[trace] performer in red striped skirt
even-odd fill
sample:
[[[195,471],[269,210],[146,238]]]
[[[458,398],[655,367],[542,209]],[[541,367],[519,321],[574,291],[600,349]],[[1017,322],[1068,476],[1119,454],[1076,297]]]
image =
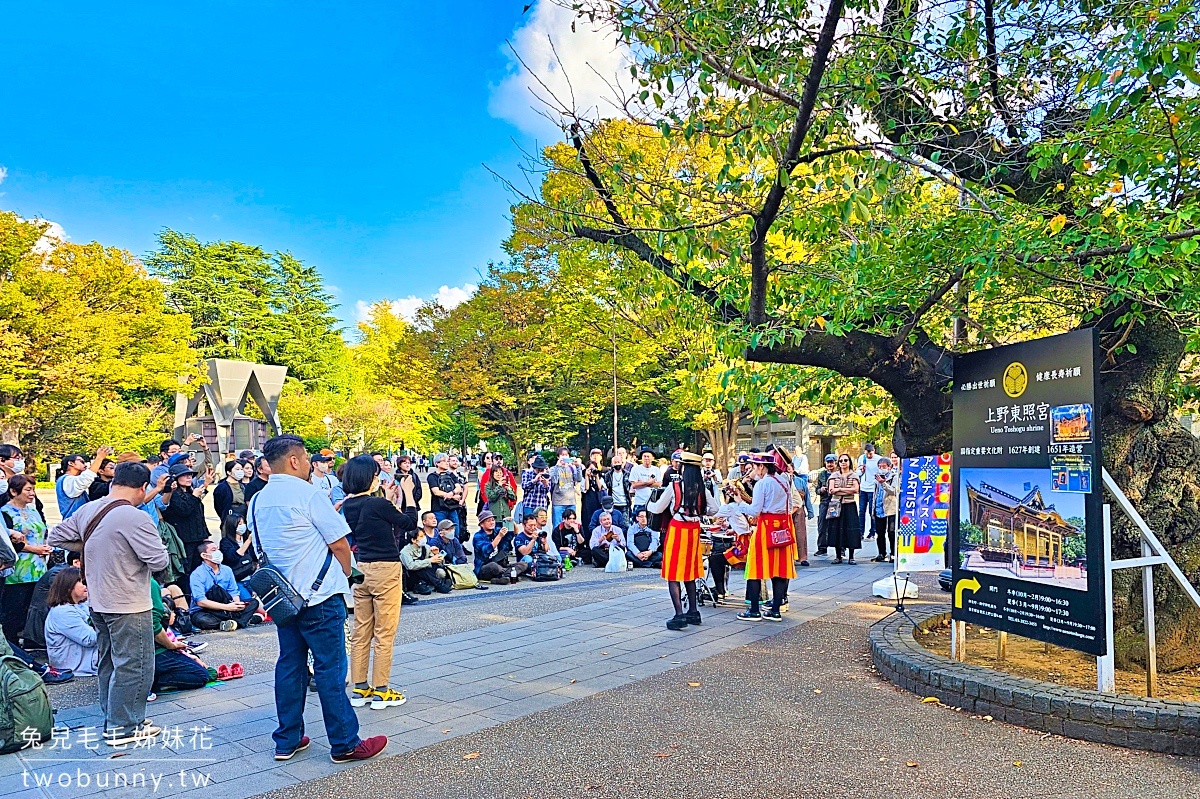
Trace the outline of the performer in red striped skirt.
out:
[[[744,621],[781,621],[780,605],[786,596],[789,580],[795,577],[796,537],[791,514],[791,486],[779,477],[777,465],[771,452],[751,455],[756,479],[751,503],[741,505],[743,512],[755,520],[755,527],[751,537],[745,570],[750,608],[737,617]],[[771,607],[764,613],[759,607],[763,579],[771,579],[772,599]]]
[[[718,507],[716,500],[705,488],[701,468],[701,456],[686,452],[682,456],[682,479],[669,485],[659,498],[650,503],[647,509],[658,514],[670,510],[670,518],[663,541],[662,577],[667,580],[676,615],[665,624],[669,630],[682,630],[689,624],[698,625],[702,621],[698,610],[696,580],[703,575],[700,544],[700,521],[702,516]],[[682,602],[683,589],[688,595],[688,611],[684,612]]]

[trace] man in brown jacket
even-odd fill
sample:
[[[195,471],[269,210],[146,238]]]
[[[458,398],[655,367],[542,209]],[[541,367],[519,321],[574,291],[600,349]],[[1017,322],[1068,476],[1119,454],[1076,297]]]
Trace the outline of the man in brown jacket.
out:
[[[146,700],[153,681],[155,665],[150,575],[167,567],[170,557],[160,538],[154,520],[138,506],[143,505],[151,472],[141,463],[119,463],[107,497],[87,504],[52,530],[47,538],[50,545],[82,552],[92,622],[97,631],[98,653],[99,702],[105,717],[104,741],[111,746],[125,745],[143,737],[157,735],[160,730],[145,719]]]

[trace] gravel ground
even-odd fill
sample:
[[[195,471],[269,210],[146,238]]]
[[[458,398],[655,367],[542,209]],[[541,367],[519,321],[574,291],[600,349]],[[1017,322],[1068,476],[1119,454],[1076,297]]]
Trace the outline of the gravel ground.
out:
[[[874,601],[844,607],[820,620],[785,630],[776,637],[544,712],[409,753],[403,753],[297,787],[265,795],[274,799],[357,799],[371,795],[402,795],[409,799],[449,799],[453,797],[609,797],[627,799],[642,797],[894,797],[997,799],[1158,799],[1200,798],[1200,761],[1098,745],[1037,733],[930,704],[881,680],[871,667],[864,629],[890,609]]]
[[[422,597],[418,604],[404,607],[396,638],[398,644],[462,632],[604,600],[647,588],[662,588],[664,584],[655,570],[636,570],[620,574],[608,574],[590,567],[570,571],[562,581],[551,583],[536,583],[524,580],[513,586],[491,586],[489,591],[462,590],[443,596]],[[250,674],[273,670],[277,654],[277,640],[273,626],[263,625],[228,633],[212,632],[193,635],[190,640],[208,642],[209,646],[199,657],[208,665],[237,662]],[[96,678],[87,677],[48,687],[53,706],[59,710],[97,703]],[[354,625],[351,616],[347,625]]]

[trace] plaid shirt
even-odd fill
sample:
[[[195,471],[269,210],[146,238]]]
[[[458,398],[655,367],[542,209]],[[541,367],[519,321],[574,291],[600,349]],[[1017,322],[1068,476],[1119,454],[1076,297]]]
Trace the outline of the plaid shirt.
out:
[[[537,473],[531,469],[522,474],[521,486],[523,493],[522,506],[525,512],[548,508],[550,504],[550,485],[544,484],[536,479]]]

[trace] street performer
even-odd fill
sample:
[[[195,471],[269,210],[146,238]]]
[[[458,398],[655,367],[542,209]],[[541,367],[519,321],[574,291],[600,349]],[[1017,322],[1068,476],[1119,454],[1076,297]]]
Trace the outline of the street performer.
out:
[[[703,576],[700,530],[701,517],[717,510],[717,501],[705,488],[701,468],[702,458],[694,453],[682,452],[682,479],[668,484],[661,496],[650,503],[647,509],[658,514],[670,510],[670,516],[664,537],[661,576],[667,581],[676,616],[666,622],[667,629],[677,631],[686,628],[688,624],[699,625],[702,619],[698,610],[696,581]],[[682,606],[681,583],[687,588],[688,609],[685,614]]]
[[[780,476],[773,453],[756,453],[750,457],[756,479],[751,504],[742,504],[742,510],[754,523],[745,569],[747,595],[750,605],[748,610],[738,615],[740,621],[782,621],[780,606],[786,596],[790,579],[796,577],[795,560],[797,553],[796,536],[791,513],[791,487]],[[770,608],[765,612],[760,611],[760,600],[763,580],[770,578],[772,599]]]

